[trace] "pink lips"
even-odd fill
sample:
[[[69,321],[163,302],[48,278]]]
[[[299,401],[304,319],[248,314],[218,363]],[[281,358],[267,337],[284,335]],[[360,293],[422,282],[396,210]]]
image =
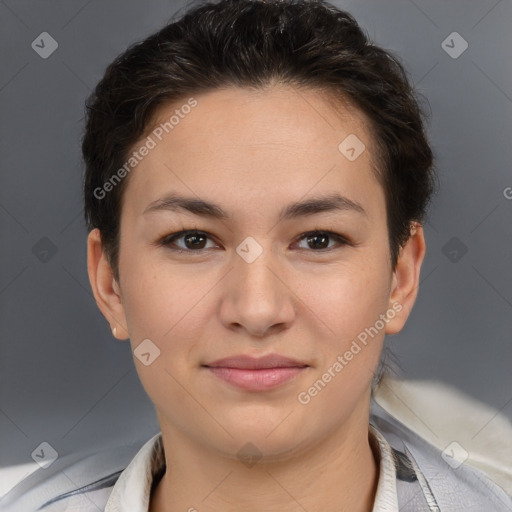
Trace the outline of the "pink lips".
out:
[[[275,354],[272,354],[258,358],[254,358],[246,355],[239,355],[218,360],[214,362],[203,365],[216,376],[227,382],[249,391],[262,391],[271,389],[290,380],[302,372],[309,366],[305,363],[288,358]]]

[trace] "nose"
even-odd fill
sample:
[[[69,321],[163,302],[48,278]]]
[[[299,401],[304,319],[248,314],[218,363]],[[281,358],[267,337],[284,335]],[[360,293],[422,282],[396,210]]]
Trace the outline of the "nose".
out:
[[[245,259],[237,253],[234,256],[234,266],[228,274],[220,309],[220,318],[227,329],[244,331],[251,336],[259,338],[278,333],[290,327],[295,317],[296,311],[294,304],[296,300],[288,282],[289,277],[271,249],[265,247],[260,255],[251,262],[251,258]]]

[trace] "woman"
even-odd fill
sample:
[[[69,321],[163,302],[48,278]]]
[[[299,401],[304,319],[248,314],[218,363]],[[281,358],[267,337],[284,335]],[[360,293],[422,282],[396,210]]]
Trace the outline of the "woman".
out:
[[[40,510],[77,510],[79,496],[84,510],[172,512],[179,511],[399,511],[511,510],[510,496],[486,474],[464,463],[462,451],[454,444],[448,457],[372,398],[384,396],[381,359],[385,336],[401,331],[417,297],[420,271],[426,249],[422,224],[434,186],[433,155],[424,132],[422,113],[401,64],[390,54],[369,41],[351,16],[319,0],[223,0],[193,7],[183,17],[123,53],[111,64],[90,99],[83,148],[86,170],[84,186],[88,239],[88,270],[94,297],[117,339],[130,341],[139,377],[156,410],[161,432],[142,447],[124,471],[102,476],[72,492],[47,500]]]

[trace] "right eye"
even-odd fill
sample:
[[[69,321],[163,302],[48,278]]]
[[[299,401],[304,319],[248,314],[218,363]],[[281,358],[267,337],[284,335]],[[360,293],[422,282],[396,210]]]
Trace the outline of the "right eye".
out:
[[[206,242],[210,237],[207,233],[196,230],[184,230],[166,235],[158,241],[158,244],[167,248],[173,251],[185,253],[186,252],[198,252],[205,249],[212,248],[210,247],[204,247]],[[183,240],[184,244],[180,246],[174,243],[179,240]]]

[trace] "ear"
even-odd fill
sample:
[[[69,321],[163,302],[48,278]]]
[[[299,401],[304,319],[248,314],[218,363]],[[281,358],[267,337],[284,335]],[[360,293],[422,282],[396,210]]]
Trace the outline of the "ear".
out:
[[[421,267],[426,251],[423,228],[419,223],[413,223],[411,230],[411,234],[407,242],[400,250],[397,265],[394,272],[389,303],[389,308],[397,313],[387,322],[385,330],[386,334],[395,334],[401,331],[406,322],[415,302],[418,292],[420,272]]]
[[[111,326],[111,330],[116,330],[113,334],[117,339],[122,340],[127,339],[129,335],[127,328],[126,318],[119,285],[116,281],[111,267],[104,252],[99,229],[94,229],[89,233],[87,243],[87,265],[90,284],[97,304],[104,316]]]

